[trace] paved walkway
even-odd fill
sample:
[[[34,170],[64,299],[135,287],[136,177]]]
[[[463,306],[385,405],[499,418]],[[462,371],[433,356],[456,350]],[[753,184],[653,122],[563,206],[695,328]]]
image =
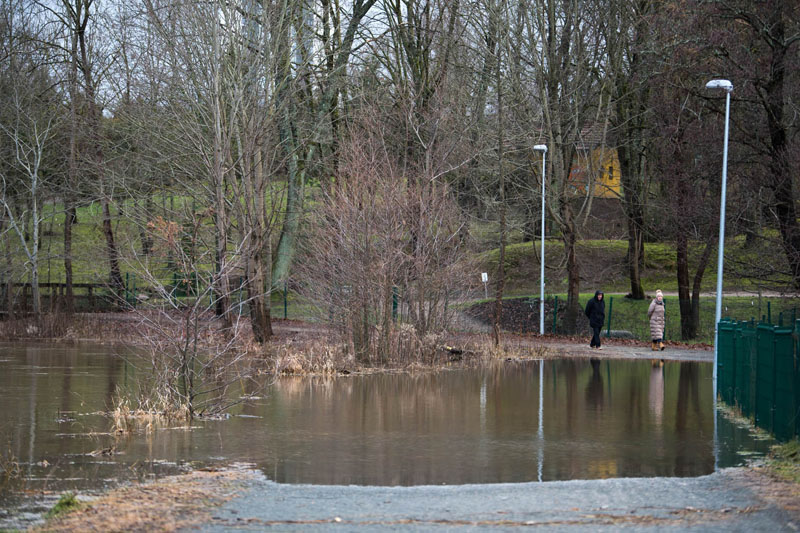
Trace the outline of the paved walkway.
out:
[[[546,338],[538,342],[556,352],[571,357],[590,357],[606,359],[662,359],[670,361],[684,361],[713,362],[714,354],[713,349],[704,347],[692,348],[681,346],[668,346],[662,351],[652,351],[649,345],[623,344],[619,341],[611,340],[604,343],[601,350],[588,347],[588,341],[584,343],[566,341],[556,338]],[[537,342],[533,338],[531,342]]]
[[[747,469],[735,468],[696,478],[637,478],[584,481],[481,485],[398,487],[324,486],[276,484],[258,475],[242,485],[236,496],[211,513],[213,517],[198,528],[202,531],[430,531],[447,530],[470,531],[517,531],[524,526],[549,531],[721,531],[764,532],[797,531],[800,526],[796,508],[773,497],[773,491],[765,490],[765,476]]]

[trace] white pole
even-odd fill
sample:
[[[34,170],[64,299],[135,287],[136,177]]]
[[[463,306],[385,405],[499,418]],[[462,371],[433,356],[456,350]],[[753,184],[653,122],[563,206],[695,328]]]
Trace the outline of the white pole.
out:
[[[710,88],[723,88],[726,92],[726,102],[724,135],[721,194],[718,254],[716,300],[714,340],[714,357],[712,375],[714,400],[716,403],[717,391],[718,337],[719,323],[721,319],[723,276],[724,248],[726,205],[727,158],[728,150],[729,128],[730,96],[733,89],[731,82],[727,80],[712,80],[705,87]]]
[[[542,184],[541,188],[542,192],[541,205],[541,248],[540,271],[540,335],[544,335],[544,301],[545,295],[544,288],[545,284],[544,280],[545,272],[545,211],[546,171],[546,161],[547,145],[536,145],[533,150],[542,152]]]
[[[545,171],[546,152],[543,152],[542,167],[542,203],[541,208],[542,212],[541,219],[541,238],[540,293],[540,335],[544,335],[544,303],[545,293],[544,289],[545,263],[545,190],[546,186]]]
[[[722,172],[719,239],[718,250],[717,281],[714,338],[714,356],[712,374],[712,381],[714,412],[714,445],[715,471],[718,467],[719,459],[717,416],[717,408],[718,360],[719,342],[718,338],[719,328],[719,323],[721,319],[724,249],[724,241],[726,202],[727,161],[729,130],[730,96],[734,85],[728,80],[712,80],[706,84],[706,88],[723,88],[726,92],[726,100]]]

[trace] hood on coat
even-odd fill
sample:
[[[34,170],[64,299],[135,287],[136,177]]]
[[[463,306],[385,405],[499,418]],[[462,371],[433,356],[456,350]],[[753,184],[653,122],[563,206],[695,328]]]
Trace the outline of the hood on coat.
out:
[[[604,295],[604,292],[600,290],[597,290],[594,297],[597,301],[599,295]]]

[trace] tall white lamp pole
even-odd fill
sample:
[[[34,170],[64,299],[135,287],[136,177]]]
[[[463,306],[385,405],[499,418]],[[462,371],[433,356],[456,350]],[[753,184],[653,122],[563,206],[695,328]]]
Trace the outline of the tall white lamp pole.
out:
[[[715,402],[717,394],[717,372],[719,344],[718,339],[719,323],[721,319],[722,299],[723,266],[724,250],[726,199],[727,164],[729,129],[730,95],[734,88],[730,80],[716,79],[708,82],[705,88],[712,89],[723,89],[726,93],[726,100],[723,153],[721,195],[720,219],[718,253],[717,278],[714,347],[714,358],[712,376]]]
[[[542,192],[541,203],[541,234],[540,287],[540,335],[544,335],[544,300],[545,294],[544,290],[545,258],[545,188],[546,180],[545,176],[546,166],[546,154],[548,149],[546,145],[542,144],[538,144],[532,148],[536,151],[542,152],[542,184],[541,188]]]

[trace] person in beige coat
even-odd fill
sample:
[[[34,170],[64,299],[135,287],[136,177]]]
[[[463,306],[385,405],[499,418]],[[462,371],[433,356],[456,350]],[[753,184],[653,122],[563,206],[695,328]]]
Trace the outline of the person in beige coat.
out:
[[[650,321],[650,330],[652,342],[651,346],[653,351],[664,350],[663,338],[665,327],[665,306],[663,298],[663,294],[661,290],[656,290],[656,297],[651,303],[648,310],[648,317]]]

